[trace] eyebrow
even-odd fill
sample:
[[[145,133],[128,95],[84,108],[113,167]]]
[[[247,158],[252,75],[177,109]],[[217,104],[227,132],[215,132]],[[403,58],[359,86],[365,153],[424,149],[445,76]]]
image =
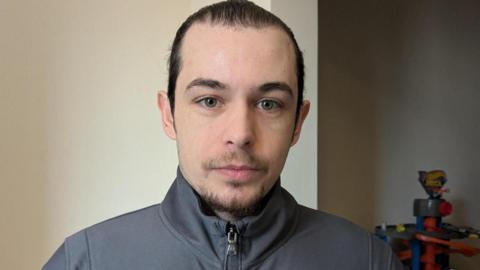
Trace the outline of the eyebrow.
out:
[[[286,92],[292,97],[294,97],[293,91],[290,86],[286,83],[282,82],[269,82],[262,85],[258,88],[261,92],[267,92],[275,90],[278,90]]]
[[[199,78],[192,80],[188,85],[187,84],[186,90],[188,90],[194,87],[203,87],[215,89],[222,90],[227,88],[227,86],[219,81],[211,79]]]
[[[190,90],[191,88],[198,87],[204,87],[219,90],[223,90],[228,88],[227,85],[217,80],[211,79],[201,78],[197,78],[192,81],[187,85],[186,90]],[[264,92],[264,93],[272,91],[277,90],[288,93],[292,97],[294,97],[293,91],[287,83],[278,81],[268,82],[263,84],[257,88],[260,92]]]

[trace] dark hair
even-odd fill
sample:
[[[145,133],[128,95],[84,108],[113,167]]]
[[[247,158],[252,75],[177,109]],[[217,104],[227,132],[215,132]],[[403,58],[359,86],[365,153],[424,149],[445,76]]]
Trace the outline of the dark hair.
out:
[[[243,0],[231,0],[213,4],[202,8],[187,18],[177,31],[173,42],[169,59],[168,96],[171,106],[172,113],[174,112],[175,92],[177,78],[181,68],[181,58],[180,51],[183,38],[190,27],[197,22],[209,22],[213,24],[221,24],[227,26],[238,26],[260,28],[270,26],[278,27],[286,32],[294,46],[296,61],[296,69],[298,93],[296,112],[297,119],[300,108],[303,101],[304,83],[304,64],[303,57],[292,31],[283,21],[273,14],[249,1]]]

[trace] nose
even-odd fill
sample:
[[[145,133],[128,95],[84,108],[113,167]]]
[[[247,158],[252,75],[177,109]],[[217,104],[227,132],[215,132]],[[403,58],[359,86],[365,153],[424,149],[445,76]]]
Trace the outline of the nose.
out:
[[[232,146],[243,148],[252,146],[255,140],[255,121],[254,112],[250,111],[246,105],[243,105],[236,108],[229,113],[229,120],[225,122],[225,127],[224,140],[227,145]]]

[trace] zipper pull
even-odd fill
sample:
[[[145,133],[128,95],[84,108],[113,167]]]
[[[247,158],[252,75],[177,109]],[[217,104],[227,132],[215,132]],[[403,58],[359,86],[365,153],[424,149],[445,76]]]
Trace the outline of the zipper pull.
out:
[[[227,226],[227,255],[237,255],[238,235],[237,229],[236,229],[235,225],[229,224]]]

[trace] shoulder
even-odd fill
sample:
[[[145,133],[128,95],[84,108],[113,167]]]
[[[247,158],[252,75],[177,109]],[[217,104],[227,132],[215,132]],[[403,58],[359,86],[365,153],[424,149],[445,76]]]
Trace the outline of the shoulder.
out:
[[[44,268],[45,270],[74,269],[79,269],[84,270],[91,269],[92,260],[91,255],[100,252],[104,253],[110,250],[117,250],[127,244],[134,245],[140,241],[142,237],[147,238],[151,231],[159,227],[160,219],[158,214],[159,208],[158,204],[112,218],[86,228],[66,238],[63,244],[55,253]]]
[[[332,257],[341,258],[332,264],[338,269],[351,269],[351,267],[356,265],[360,269],[402,269],[399,261],[393,253],[389,246],[366,230],[351,222],[343,218],[322,211],[316,210],[299,205],[299,209],[297,228],[293,240],[302,245],[311,246],[317,255],[322,254],[322,256],[329,253]],[[359,267],[361,265],[366,267]]]
[[[319,210],[315,210],[301,205],[299,205],[298,224],[298,230],[314,234],[320,234],[322,235],[336,238],[337,240],[345,238],[359,240],[363,240],[370,235],[368,232],[350,221],[341,217],[324,212]]]
[[[130,243],[136,239],[136,241],[141,241],[142,237],[148,237],[152,230],[156,230],[161,222],[159,215],[159,209],[160,205],[156,204],[151,206],[114,217],[86,228],[67,238],[65,243],[66,247],[80,245],[79,243],[83,243],[90,249],[106,244],[110,245]]]
[[[159,210],[160,204],[156,204],[141,209],[126,213],[106,220],[89,227],[83,230],[83,233],[87,234],[89,237],[94,236],[98,234],[121,234],[148,228],[149,227],[156,226],[160,220],[159,219]]]

